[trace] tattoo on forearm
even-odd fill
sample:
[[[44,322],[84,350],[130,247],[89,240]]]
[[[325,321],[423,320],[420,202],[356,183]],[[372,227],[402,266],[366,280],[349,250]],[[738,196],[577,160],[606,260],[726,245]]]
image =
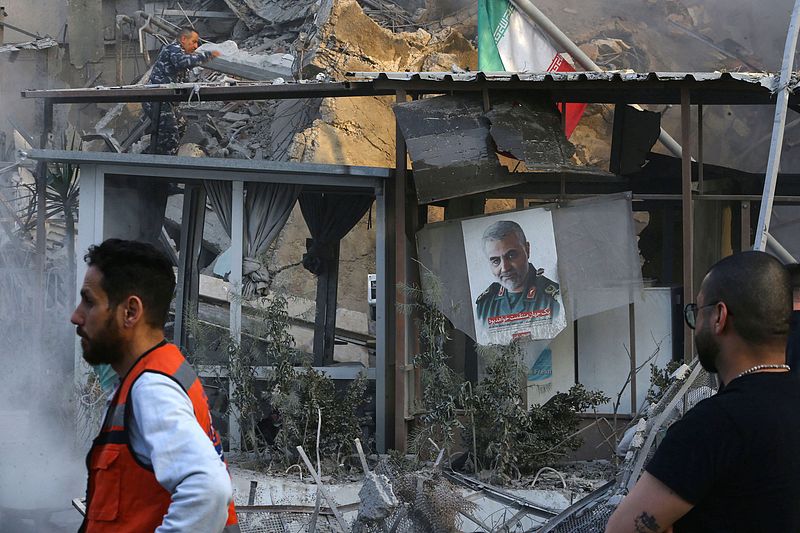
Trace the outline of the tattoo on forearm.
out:
[[[646,512],[643,512],[635,518],[634,524],[636,533],[650,533],[657,532],[661,529],[653,515],[651,515]]]

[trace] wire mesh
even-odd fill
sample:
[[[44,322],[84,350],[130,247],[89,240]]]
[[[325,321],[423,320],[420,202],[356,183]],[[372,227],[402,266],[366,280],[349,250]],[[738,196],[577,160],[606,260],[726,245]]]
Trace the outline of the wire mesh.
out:
[[[241,533],[305,533],[308,529],[312,517],[311,513],[289,512],[266,512],[257,512],[239,513],[239,525]],[[316,525],[316,531],[322,533],[333,533],[340,530],[335,527],[329,516],[325,515],[318,515]]]
[[[474,510],[475,504],[464,499],[457,487],[445,479],[438,470],[403,472],[401,467],[387,458],[382,458],[374,470],[375,474],[386,476],[400,505],[386,520],[378,524],[358,524],[354,531],[361,533],[376,533],[390,530],[399,533],[446,533],[459,531],[460,513],[468,513]]]
[[[609,518],[622,498],[641,475],[643,469],[656,450],[668,428],[699,402],[715,394],[717,389],[716,377],[707,372],[695,361],[692,368],[670,385],[657,403],[651,405],[642,416],[630,449],[618,471],[615,482],[591,494],[552,519],[541,529],[541,533],[591,533],[604,531]]]

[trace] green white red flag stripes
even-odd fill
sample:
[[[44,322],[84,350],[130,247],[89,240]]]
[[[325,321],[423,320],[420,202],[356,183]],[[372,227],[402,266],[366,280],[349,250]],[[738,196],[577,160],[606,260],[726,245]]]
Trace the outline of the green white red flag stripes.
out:
[[[560,54],[549,37],[522,13],[508,0],[478,0],[478,67],[483,72],[567,72],[575,70]],[[586,106],[585,104],[569,104],[567,108],[565,134],[569,137],[580,119]]]

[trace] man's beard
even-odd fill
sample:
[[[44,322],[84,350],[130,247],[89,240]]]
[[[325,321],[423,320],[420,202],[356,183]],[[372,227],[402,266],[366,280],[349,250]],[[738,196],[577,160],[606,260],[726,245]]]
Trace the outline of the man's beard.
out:
[[[119,329],[112,314],[108,319],[103,330],[97,334],[95,338],[90,340],[81,334],[80,328],[78,333],[82,338],[82,348],[85,345],[83,349],[83,357],[85,361],[91,365],[108,364],[113,364],[121,360],[123,356],[121,349],[122,344]]]
[[[713,373],[718,373],[716,362],[720,352],[719,344],[715,342],[712,332],[707,327],[697,331],[695,335],[695,343],[697,348],[698,356],[701,366],[707,371]]]

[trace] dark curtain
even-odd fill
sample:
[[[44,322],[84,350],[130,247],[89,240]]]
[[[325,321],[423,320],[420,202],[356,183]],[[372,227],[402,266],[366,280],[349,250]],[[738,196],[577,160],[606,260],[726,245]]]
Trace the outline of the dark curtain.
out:
[[[312,237],[307,242],[307,252],[303,256],[302,263],[307,270],[318,276],[325,272],[326,259],[330,258],[329,250],[343,238],[363,217],[367,213],[374,199],[370,196],[333,194],[321,193],[302,193],[299,198],[302,213]]]

